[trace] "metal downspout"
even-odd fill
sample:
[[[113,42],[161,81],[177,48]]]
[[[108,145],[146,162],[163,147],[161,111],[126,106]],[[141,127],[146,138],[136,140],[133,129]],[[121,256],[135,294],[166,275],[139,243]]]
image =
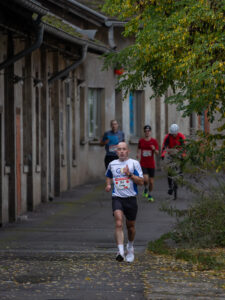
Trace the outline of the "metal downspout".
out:
[[[40,18],[38,18],[38,20],[36,22],[38,21],[37,28],[37,37],[35,43],[30,47],[20,52],[11,58],[6,60],[2,63],[0,65],[0,70],[4,69],[5,68],[14,63],[25,56],[29,54],[38,48],[39,48],[42,43],[43,39],[44,27],[42,23],[40,23]]]
[[[118,48],[117,47],[114,40],[114,27],[115,26],[111,25],[108,30],[108,40],[110,48],[114,49]]]
[[[82,48],[82,54],[81,59],[77,61],[71,65],[67,67],[63,70],[59,72],[53,76],[48,80],[49,85],[50,84],[54,81],[61,78],[66,77],[70,71],[72,71],[80,65],[85,60],[87,53],[88,46],[86,45],[85,44]]]

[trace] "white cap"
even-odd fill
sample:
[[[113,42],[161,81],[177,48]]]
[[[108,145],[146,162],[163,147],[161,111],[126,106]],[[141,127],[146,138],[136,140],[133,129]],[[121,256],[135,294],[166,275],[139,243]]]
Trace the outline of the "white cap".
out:
[[[170,126],[169,133],[172,134],[177,134],[179,130],[179,126],[177,124],[173,124]]]

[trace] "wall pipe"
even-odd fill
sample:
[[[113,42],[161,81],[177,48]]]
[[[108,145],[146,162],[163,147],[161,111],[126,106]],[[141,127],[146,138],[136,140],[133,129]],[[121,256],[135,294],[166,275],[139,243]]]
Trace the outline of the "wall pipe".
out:
[[[64,77],[67,77],[69,73],[70,72],[77,68],[80,64],[84,62],[85,59],[87,54],[88,46],[86,45],[85,44],[82,48],[82,54],[81,59],[77,61],[71,65],[67,67],[63,70],[59,72],[53,76],[48,80],[49,85],[50,84],[54,81],[58,79],[60,79]]]
[[[111,25],[108,30],[108,40],[110,48],[114,49],[118,48],[117,47],[114,40],[114,27],[115,26]]]
[[[20,52],[14,56],[6,60],[0,64],[0,70],[4,69],[10,65],[15,63],[15,62],[19,60],[25,56],[29,54],[38,48],[39,48],[43,41],[43,39],[44,27],[42,23],[40,23],[40,18],[38,17],[37,21],[36,19],[37,25],[36,24],[37,33],[36,40],[32,46]]]

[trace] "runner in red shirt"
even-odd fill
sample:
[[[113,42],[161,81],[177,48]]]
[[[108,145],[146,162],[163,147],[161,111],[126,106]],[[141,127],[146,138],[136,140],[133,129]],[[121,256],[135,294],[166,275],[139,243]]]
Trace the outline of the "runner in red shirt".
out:
[[[151,126],[147,125],[145,126],[144,127],[144,131],[145,137],[140,139],[138,145],[137,157],[140,161],[140,165],[141,165],[144,177],[144,184],[145,188],[144,189],[143,196],[148,198],[148,201],[153,202],[154,200],[152,196],[151,195],[151,191],[152,193],[154,183],[155,167],[155,163],[154,154],[158,154],[159,153],[159,149],[157,140],[151,137]]]
[[[179,131],[179,126],[176,124],[172,124],[170,127],[169,132],[165,137],[163,142],[162,149],[161,157],[163,160],[167,152],[170,155],[172,155],[178,151],[183,149],[186,137],[180,132]],[[172,195],[173,191],[172,186],[172,179],[169,175],[168,178],[168,186],[169,184],[168,194]],[[185,155],[183,152],[182,155]]]

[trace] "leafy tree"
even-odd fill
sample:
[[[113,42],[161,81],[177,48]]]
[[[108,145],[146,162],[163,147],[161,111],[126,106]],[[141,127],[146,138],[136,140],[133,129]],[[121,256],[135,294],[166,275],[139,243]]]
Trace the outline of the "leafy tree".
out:
[[[207,246],[224,246],[224,182],[217,182],[217,178],[225,179],[219,173],[209,177],[215,187],[207,186],[208,170],[225,171],[225,63],[225,0],[112,0],[105,0],[104,11],[123,20],[127,20],[124,32],[124,37],[135,36],[135,42],[118,53],[111,53],[105,59],[105,67],[122,65],[126,72],[120,76],[119,87],[127,92],[150,85],[154,93],[152,97],[163,96],[171,87],[173,91],[173,95],[165,100],[169,103],[175,103],[178,110],[182,111],[185,117],[193,112],[200,114],[207,110],[208,118],[212,123],[217,116],[217,132],[211,134],[199,133],[196,139],[191,139],[185,144],[186,154],[182,163],[186,171],[183,178],[186,185],[194,191],[207,194],[196,206],[188,210],[186,215],[177,225],[177,229],[174,235],[175,238],[193,245]]]
[[[166,99],[167,103],[175,103],[185,116],[189,115],[193,112],[200,114],[206,110],[210,121],[215,120],[215,115],[219,116],[217,139],[224,139],[222,133],[225,128],[225,72],[225,0],[118,0],[105,0],[103,11],[122,20],[128,20],[123,33],[125,37],[134,36],[136,42],[117,53],[109,54],[105,60],[105,68],[121,64],[126,71],[121,77],[118,87],[126,91],[141,88],[148,84],[152,87],[154,93],[152,97],[161,96],[171,87],[174,91],[173,96]],[[220,144],[224,148],[225,140]]]

